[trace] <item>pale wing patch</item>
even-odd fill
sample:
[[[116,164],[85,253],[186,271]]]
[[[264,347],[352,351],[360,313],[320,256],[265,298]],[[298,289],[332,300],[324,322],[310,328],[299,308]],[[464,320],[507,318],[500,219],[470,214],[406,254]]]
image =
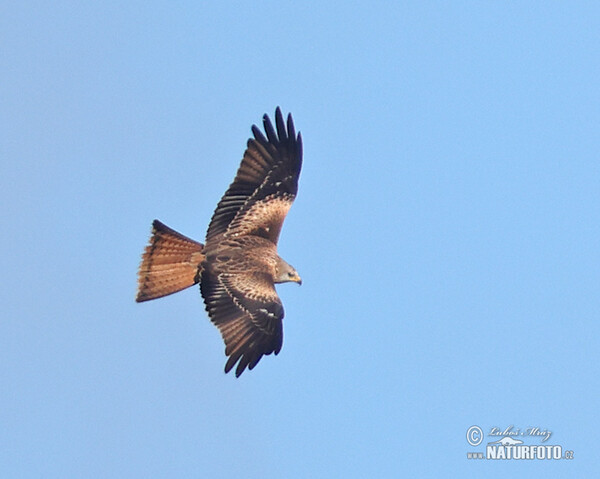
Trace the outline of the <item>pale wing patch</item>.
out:
[[[240,236],[253,234],[264,237],[275,243],[277,242],[283,222],[294,200],[294,195],[283,193],[268,196],[263,200],[256,202],[247,210],[238,215],[230,225],[226,234],[233,236]]]

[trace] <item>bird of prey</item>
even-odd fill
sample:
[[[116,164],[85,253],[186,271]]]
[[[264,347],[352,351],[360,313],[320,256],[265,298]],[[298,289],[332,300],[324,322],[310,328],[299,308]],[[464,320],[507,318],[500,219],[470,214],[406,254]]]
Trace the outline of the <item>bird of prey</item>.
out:
[[[204,244],[194,241],[154,219],[151,237],[143,253],[138,275],[137,303],[169,295],[199,283],[209,319],[219,328],[225,344],[225,353],[228,357],[225,367],[226,374],[237,364],[235,373],[238,378],[247,367],[251,371],[264,355],[278,354],[282,347],[284,307],[275,289],[275,283],[291,282],[302,283],[296,270],[277,254],[277,244],[283,222],[296,196],[302,161],[302,141],[300,133],[296,134],[291,113],[285,122],[279,107],[275,111],[275,129],[267,114],[263,116],[264,134],[254,124],[241,164],[233,181],[218,204],[210,222]]]

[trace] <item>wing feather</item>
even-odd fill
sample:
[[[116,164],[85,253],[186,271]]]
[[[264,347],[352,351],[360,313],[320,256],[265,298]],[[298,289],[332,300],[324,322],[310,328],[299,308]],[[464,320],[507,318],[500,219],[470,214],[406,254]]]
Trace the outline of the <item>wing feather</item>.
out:
[[[278,354],[281,349],[283,340],[283,322],[284,312],[282,304],[268,275],[264,273],[226,273],[212,274],[207,272],[202,276],[201,289],[211,321],[219,328],[226,346],[225,353],[229,358],[225,367],[225,372],[229,372],[237,362],[236,376],[240,376],[246,368],[251,369],[259,362],[263,355]]]
[[[217,206],[207,232],[207,241],[221,234],[233,236],[257,235],[277,243],[283,222],[296,195],[298,182],[302,161],[302,140],[300,134],[296,135],[292,117],[288,115],[286,123],[278,106],[275,115],[275,128],[267,115],[263,116],[264,135],[256,125],[252,127],[254,138],[249,139],[245,153],[235,178]]]

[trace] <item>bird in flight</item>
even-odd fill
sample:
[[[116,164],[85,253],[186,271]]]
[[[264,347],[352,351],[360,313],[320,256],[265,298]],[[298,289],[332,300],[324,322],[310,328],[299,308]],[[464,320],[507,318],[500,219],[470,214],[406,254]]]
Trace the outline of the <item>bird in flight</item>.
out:
[[[264,134],[256,125],[251,126],[254,138],[249,139],[241,164],[233,181],[218,204],[210,222],[204,244],[197,242],[154,220],[150,240],[143,253],[138,273],[138,289],[136,301],[142,302],[166,296],[198,284],[210,319],[219,329],[225,344],[225,353],[228,357],[225,367],[226,374],[237,364],[235,373],[238,378],[247,367],[251,371],[264,355],[278,354],[282,348],[284,307],[275,289],[275,283],[294,282],[301,284],[301,279],[296,270],[277,254],[277,244],[283,222],[296,196],[302,161],[302,139],[300,133],[296,134],[291,113],[284,119],[279,106],[275,113],[275,129],[267,114],[263,116]]]

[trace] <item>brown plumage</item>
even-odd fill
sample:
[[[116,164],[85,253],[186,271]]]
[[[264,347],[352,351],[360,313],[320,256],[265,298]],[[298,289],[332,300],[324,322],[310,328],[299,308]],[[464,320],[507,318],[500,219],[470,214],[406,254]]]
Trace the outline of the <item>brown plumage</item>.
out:
[[[278,354],[282,346],[284,309],[273,285],[290,281],[301,283],[298,272],[277,255],[277,243],[283,222],[296,195],[302,160],[302,142],[300,133],[296,135],[291,114],[285,121],[278,107],[275,114],[275,129],[267,115],[262,118],[266,137],[256,126],[252,127],[254,138],[249,139],[245,153],[234,180],[218,204],[208,228],[205,245],[190,239],[155,220],[150,241],[144,252],[138,275],[138,303],[174,293],[198,283],[211,321],[219,328],[226,346],[225,353],[229,357],[224,372],[229,372],[237,363],[236,372],[237,377],[247,368],[252,370],[263,355]]]

